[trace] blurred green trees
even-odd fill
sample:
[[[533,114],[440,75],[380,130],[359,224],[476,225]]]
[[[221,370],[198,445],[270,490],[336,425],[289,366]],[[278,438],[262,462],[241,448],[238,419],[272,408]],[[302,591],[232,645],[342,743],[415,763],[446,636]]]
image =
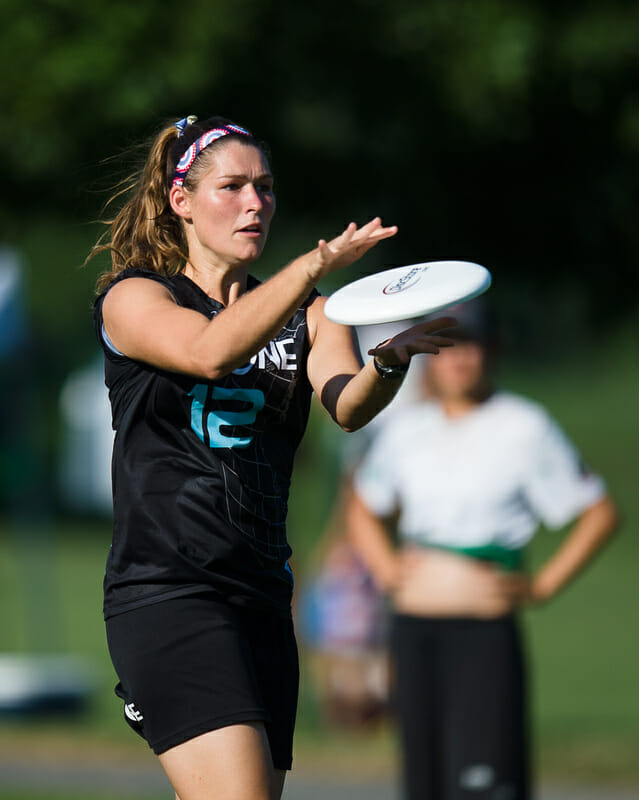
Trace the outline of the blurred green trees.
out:
[[[636,224],[639,160],[639,6],[626,2],[549,3],[542,0],[341,0],[301,3],[296,0],[193,0],[188,5],[154,0],[92,0],[4,0],[0,4],[1,132],[4,147],[3,241],[24,248],[29,258],[31,302],[38,322],[66,352],[65,363],[87,355],[82,343],[89,337],[82,301],[88,302],[94,273],[78,277],[76,269],[96,231],[85,226],[98,215],[106,190],[131,164],[119,155],[131,144],[149,136],[163,120],[190,114],[222,113],[247,125],[270,144],[277,181],[280,218],[264,262],[269,270],[352,219],[378,213],[400,226],[400,234],[339,280],[398,263],[443,258],[467,258],[486,264],[495,274],[494,295],[513,324],[565,337],[633,316],[637,309],[639,228]],[[76,311],[57,321],[59,304]]]

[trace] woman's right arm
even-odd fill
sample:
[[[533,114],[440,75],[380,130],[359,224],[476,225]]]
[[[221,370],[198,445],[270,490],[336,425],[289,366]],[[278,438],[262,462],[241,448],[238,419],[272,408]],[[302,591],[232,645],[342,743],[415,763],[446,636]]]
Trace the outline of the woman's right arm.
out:
[[[399,571],[399,558],[384,521],[372,513],[355,491],[350,491],[346,511],[346,529],[350,542],[370,572],[377,587],[384,592],[392,592],[397,583]]]
[[[557,550],[540,568],[530,581],[527,600],[532,603],[543,603],[554,597],[581,572],[603,547],[615,532],[619,525],[620,517],[618,510],[610,497],[606,495],[601,499],[584,510],[580,515],[565,539]]]
[[[195,311],[179,306],[169,291],[157,282],[142,278],[129,278],[113,286],[104,299],[102,310],[105,329],[114,346],[128,357],[166,369],[212,380],[219,378],[242,366],[274,337],[324,275],[353,263],[378,242],[395,234],[396,227],[384,227],[377,218],[359,228],[352,222],[343,233],[328,243],[322,240],[314,250],[298,258],[263,284],[242,295],[211,320]]]

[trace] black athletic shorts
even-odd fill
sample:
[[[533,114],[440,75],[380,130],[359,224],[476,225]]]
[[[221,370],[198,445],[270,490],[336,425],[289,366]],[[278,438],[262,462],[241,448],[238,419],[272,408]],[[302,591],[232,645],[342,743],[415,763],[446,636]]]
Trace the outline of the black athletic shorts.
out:
[[[148,743],[155,753],[159,754],[202,733],[237,723],[263,721],[268,736],[274,768],[290,769],[299,680],[298,657],[292,619],[229,605],[208,593],[175,598],[131,610],[107,619],[107,636],[110,653],[119,681],[115,691],[124,702],[125,719]]]
[[[395,671],[395,702],[402,742],[404,797],[408,800],[529,800],[530,792],[528,765],[528,728],[524,660],[516,619],[508,617],[493,620],[428,618],[398,615],[393,618],[392,637]]]

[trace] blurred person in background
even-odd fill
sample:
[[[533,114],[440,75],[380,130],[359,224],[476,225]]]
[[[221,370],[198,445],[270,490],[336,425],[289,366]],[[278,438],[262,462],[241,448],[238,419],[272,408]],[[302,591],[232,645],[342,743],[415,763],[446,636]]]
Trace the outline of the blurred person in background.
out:
[[[297,651],[291,619],[292,577],[286,533],[286,511],[294,454],[306,426],[312,390],[340,427],[350,432],[366,424],[395,396],[413,353],[434,353],[453,342],[434,333],[454,323],[450,318],[414,325],[371,351],[373,357],[363,366],[349,328],[328,321],[315,286],[327,273],[349,266],[380,241],[397,233],[378,218],[361,227],[352,222],[340,236],[297,258],[262,284],[247,269],[261,255],[275,208],[273,178],[264,149],[247,130],[225,119],[188,117],[162,129],[151,146],[145,167],[130,185],[130,196],[93,252],[109,251],[113,268],[99,279],[95,312],[96,331],[102,348],[116,434],[113,455],[114,537],[106,568],[104,609],[110,654],[120,681],[115,691],[123,700],[126,719],[157,754],[180,800],[262,800],[279,798],[291,758],[298,683]]]
[[[322,535],[311,572],[298,593],[296,608],[296,626],[305,650],[321,715],[328,725],[353,730],[373,730],[388,714],[389,684],[387,634],[387,617],[384,594],[379,590],[362,560],[346,536],[342,513],[342,503],[338,501],[331,521]]]
[[[428,400],[397,416],[385,426],[357,470],[348,517],[350,537],[381,589],[389,594],[394,611],[392,620],[393,688],[401,738],[405,795],[408,800],[455,800],[469,797],[505,800],[526,800],[530,797],[525,666],[517,620],[519,607],[551,601],[595,555],[617,527],[617,513],[601,477],[589,470],[558,425],[538,403],[497,389],[494,382],[497,342],[494,322],[480,300],[452,309],[460,324],[451,334],[457,344],[429,362],[424,378]],[[525,572],[524,549],[541,522],[554,530],[573,521],[573,525],[550,559],[531,575]]]

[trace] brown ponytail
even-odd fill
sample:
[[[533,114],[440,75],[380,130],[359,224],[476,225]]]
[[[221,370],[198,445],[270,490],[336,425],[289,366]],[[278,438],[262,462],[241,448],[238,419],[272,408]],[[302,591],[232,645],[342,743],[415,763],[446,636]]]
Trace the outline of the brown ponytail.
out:
[[[166,275],[178,273],[186,261],[186,241],[180,221],[171,209],[169,201],[169,171],[173,169],[171,151],[178,137],[178,130],[172,125],[160,132],[152,143],[146,163],[141,170],[122,182],[116,192],[107,203],[107,207],[123,196],[133,193],[114,219],[104,221],[109,228],[98,240],[87,257],[87,262],[100,253],[107,251],[111,254],[111,270],[104,272],[97,280],[96,288],[99,293],[124,269],[134,267],[150,269]]]

